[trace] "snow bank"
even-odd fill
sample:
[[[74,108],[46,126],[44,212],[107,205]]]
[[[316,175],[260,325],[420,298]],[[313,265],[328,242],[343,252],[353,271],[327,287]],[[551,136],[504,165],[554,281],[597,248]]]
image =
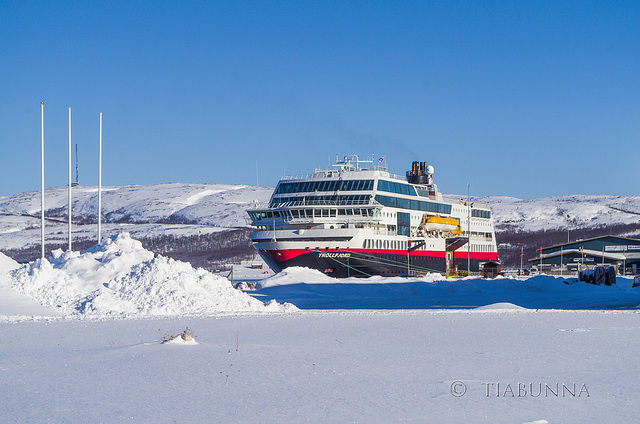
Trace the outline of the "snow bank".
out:
[[[327,276],[318,271],[304,268],[291,267],[276,275],[257,283],[257,290],[253,294],[262,300],[273,299],[279,302],[289,301],[302,309],[436,309],[450,308],[511,311],[522,308],[533,309],[631,309],[640,303],[640,288],[631,288],[630,279],[618,278],[621,284],[610,286],[597,286],[581,282],[569,281],[562,277],[544,275],[534,276],[524,280],[503,277],[492,279],[485,279],[477,277],[447,278],[439,274],[430,274],[417,278],[389,277],[375,276],[367,278],[348,278],[338,279]]]
[[[482,306],[475,308],[476,310],[491,311],[506,311],[523,310],[527,309],[520,306],[507,302],[501,302],[492,304]]]
[[[143,248],[140,242],[131,238],[126,232],[107,239],[83,253],[55,251],[49,260],[39,260],[25,265],[11,272],[9,279],[12,288],[33,298],[41,304],[58,310],[69,315],[107,316],[114,315],[166,315],[207,314],[228,311],[265,311],[278,312],[294,310],[295,306],[272,303],[266,304],[232,287],[229,281],[202,269],[195,269],[189,264],[161,256],[155,257],[153,253]]]
[[[338,280],[327,275],[317,270],[303,267],[290,267],[266,279],[256,283],[256,288],[263,288],[303,283],[322,284],[335,284]]]
[[[0,274],[4,274],[10,271],[19,267],[19,265],[17,262],[0,252]]]
[[[282,286],[304,283],[317,285],[326,284],[355,284],[381,284],[404,283],[411,281],[432,282],[442,280],[447,280],[447,278],[437,273],[431,273],[416,279],[409,279],[402,277],[373,276],[366,278],[357,277],[345,278],[337,278],[331,277],[317,270],[303,267],[290,267],[278,273],[261,281],[256,283],[256,288],[260,289],[264,288]],[[457,278],[452,281],[459,281]]]

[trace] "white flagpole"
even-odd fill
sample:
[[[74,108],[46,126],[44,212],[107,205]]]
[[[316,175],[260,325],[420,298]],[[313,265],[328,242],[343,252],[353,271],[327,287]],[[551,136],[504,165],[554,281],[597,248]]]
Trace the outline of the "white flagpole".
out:
[[[44,225],[45,227],[44,214],[45,216],[44,207],[45,209],[44,200],[44,108],[42,100],[41,102],[41,258],[44,259],[45,257],[45,230]]]
[[[101,194],[102,162],[102,113],[100,113],[100,124],[99,147],[99,173],[98,186],[99,184],[98,191],[98,244],[102,243],[101,242]]]
[[[71,168],[72,164],[71,137],[71,108],[69,108],[69,131],[68,154],[68,252],[72,251],[72,228],[71,230],[72,222],[72,173]]]

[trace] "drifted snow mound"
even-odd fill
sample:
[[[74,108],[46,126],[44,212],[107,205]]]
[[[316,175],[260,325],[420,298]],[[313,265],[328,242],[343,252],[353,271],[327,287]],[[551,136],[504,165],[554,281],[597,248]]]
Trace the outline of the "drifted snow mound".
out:
[[[120,315],[155,315],[204,314],[229,311],[267,311],[278,312],[295,310],[294,305],[272,302],[267,305],[232,287],[228,280],[201,269],[195,269],[189,264],[161,256],[155,257],[153,253],[144,249],[139,241],[133,240],[126,232],[105,240],[83,253],[54,251],[49,260],[38,260],[13,271],[9,276],[12,288],[33,298],[43,305],[55,308],[66,314],[97,316]]]
[[[326,275],[318,270],[302,267],[290,267],[256,284],[256,288],[263,288],[301,283],[318,284],[334,284],[340,280]]]
[[[403,277],[372,276],[365,278],[361,277],[339,278],[335,278],[327,275],[317,270],[303,267],[290,267],[256,284],[256,288],[260,289],[278,286],[283,286],[303,283],[304,284],[340,284],[344,285],[349,284],[353,285],[378,284],[407,283],[407,279]],[[413,279],[409,281],[433,282],[448,279],[437,273],[429,273],[417,279]]]
[[[0,273],[4,274],[5,273],[9,271],[19,267],[18,263],[1,252],[0,253]]]
[[[526,308],[507,302],[500,302],[482,306],[475,308],[476,310],[493,311],[507,311],[522,310],[526,310]]]

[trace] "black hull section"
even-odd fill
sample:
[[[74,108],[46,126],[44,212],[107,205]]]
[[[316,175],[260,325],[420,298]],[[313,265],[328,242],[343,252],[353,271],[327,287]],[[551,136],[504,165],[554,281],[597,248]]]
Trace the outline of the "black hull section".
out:
[[[424,256],[411,256],[409,267],[407,263],[407,255],[378,253],[346,252],[324,252],[312,251],[287,259],[275,258],[268,252],[261,251],[260,254],[265,261],[276,273],[289,267],[303,267],[315,269],[329,276],[337,278],[381,276],[414,276],[418,274],[433,272],[446,274],[446,261],[444,257]],[[455,262],[460,272],[465,272],[467,268],[467,260],[456,259]],[[479,266],[479,260],[471,260],[471,272],[477,271]]]

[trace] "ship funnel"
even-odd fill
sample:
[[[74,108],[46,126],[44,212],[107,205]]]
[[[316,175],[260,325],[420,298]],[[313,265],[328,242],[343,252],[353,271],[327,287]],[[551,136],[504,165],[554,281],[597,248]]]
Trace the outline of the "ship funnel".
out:
[[[408,182],[414,184],[428,185],[432,183],[431,174],[433,174],[433,167],[427,165],[427,162],[414,161],[412,164],[412,168],[411,171],[407,171],[406,176]]]

